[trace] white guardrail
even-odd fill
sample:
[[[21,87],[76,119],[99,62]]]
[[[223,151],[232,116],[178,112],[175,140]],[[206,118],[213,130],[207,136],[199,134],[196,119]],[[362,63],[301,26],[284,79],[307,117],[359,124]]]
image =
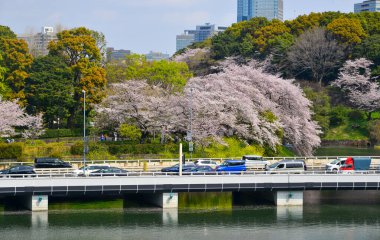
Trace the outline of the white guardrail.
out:
[[[161,168],[171,166],[178,163],[179,159],[139,159],[135,160],[86,160],[86,164],[108,164],[113,167],[119,167],[134,172],[139,172],[143,171],[148,172],[153,172],[160,171]],[[264,157],[264,160],[273,163],[282,160],[304,160],[309,170],[324,170],[325,165],[335,159],[342,157],[343,156],[320,156],[318,157]],[[75,159],[77,160],[65,160],[73,166],[73,168],[37,168],[36,171],[39,174],[53,174],[51,173],[61,174],[65,173],[69,174],[79,167],[83,166],[83,160]],[[33,162],[0,161],[0,169],[4,169],[11,166],[18,165],[33,165]],[[372,159],[371,170],[375,170],[379,169],[380,163],[380,156],[371,156]],[[199,158],[205,160],[211,160],[220,163],[229,159],[241,159],[241,157],[233,157],[229,158]],[[198,158],[194,158],[192,159],[186,159],[187,162],[198,160]],[[264,170],[263,167],[258,167],[254,170]]]
[[[196,177],[202,176],[219,177],[223,176],[227,177],[248,176],[261,176],[268,175],[272,176],[276,175],[289,176],[289,175],[296,176],[311,176],[315,175],[336,176],[352,176],[375,175],[380,175],[380,171],[376,170],[371,170],[367,171],[343,172],[317,171],[293,172],[279,172],[257,171],[231,172],[185,172],[181,174],[184,176],[192,176]],[[101,178],[124,177],[173,177],[177,176],[178,178],[178,173],[168,172],[128,172],[120,174],[99,174],[87,176],[78,176],[74,174],[70,173],[52,174],[20,174],[4,175],[0,175],[0,180],[3,178],[23,178],[27,179],[44,178]]]

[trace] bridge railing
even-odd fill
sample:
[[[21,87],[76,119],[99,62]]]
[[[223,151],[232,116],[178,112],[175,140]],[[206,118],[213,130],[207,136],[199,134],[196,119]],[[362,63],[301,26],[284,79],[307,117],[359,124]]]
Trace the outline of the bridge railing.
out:
[[[225,173],[217,172],[184,172],[182,176],[189,176],[194,177],[205,176],[212,177],[216,176],[219,177],[248,176],[246,177],[269,175],[269,176],[282,175],[297,175],[295,176],[306,175],[345,176],[349,175],[353,176],[360,175],[376,175],[380,177],[380,170],[370,170],[368,171],[342,172],[316,171],[307,171],[302,173],[298,172],[279,172],[257,171],[233,172],[223,172]],[[25,174],[8,174],[0,175],[0,181],[3,179],[26,179],[31,180],[41,178],[99,178],[132,177],[179,177],[178,173],[168,172],[136,172],[116,173],[112,174],[108,173],[104,174],[101,173],[97,174],[91,174],[88,176],[79,176],[75,174],[71,173],[66,173],[62,172],[62,173]]]
[[[146,170],[151,171],[155,171],[159,170],[163,167],[170,166],[178,163],[178,159],[139,159],[137,160],[86,160],[86,164],[108,164],[112,166],[117,167],[123,168],[134,171],[141,171]],[[335,159],[339,158],[344,156],[320,156],[316,157],[312,156],[313,157],[265,157],[264,160],[273,163],[282,160],[292,160],[296,159],[300,160],[304,160],[309,169],[323,169],[325,165]],[[32,165],[34,162],[26,162],[6,161],[4,162],[0,162],[0,169],[6,168],[10,166],[19,165]],[[380,165],[380,156],[371,156],[372,160],[372,164],[371,169],[377,169]],[[241,157],[232,157],[228,158],[202,158],[200,159],[211,160],[220,163],[228,159],[241,159]],[[78,159],[75,160],[67,161],[69,163],[75,168],[83,167],[83,161]],[[192,161],[198,160],[198,158],[193,158]],[[187,159],[188,163],[191,159]]]

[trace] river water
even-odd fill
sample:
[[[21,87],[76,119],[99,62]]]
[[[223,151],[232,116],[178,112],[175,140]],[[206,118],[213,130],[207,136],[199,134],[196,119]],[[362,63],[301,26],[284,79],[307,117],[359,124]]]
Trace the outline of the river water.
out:
[[[0,240],[11,239],[55,240],[80,239],[98,240],[111,239],[187,239],[191,240],[202,239],[213,240],[230,239],[234,240],[243,239],[258,239],[262,240],[283,239],[296,240],[300,239],[319,240],[342,239],[346,240],[359,239],[380,239],[380,205],[312,205],[312,206],[281,208],[282,207],[266,206],[242,208],[236,208],[226,211],[164,210],[155,208],[141,209],[107,210],[63,210],[38,213],[22,212],[0,212]]]

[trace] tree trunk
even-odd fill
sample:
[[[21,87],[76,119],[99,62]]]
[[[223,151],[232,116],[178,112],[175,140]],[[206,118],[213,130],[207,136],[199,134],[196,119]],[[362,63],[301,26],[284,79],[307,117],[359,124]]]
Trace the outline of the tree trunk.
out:
[[[141,144],[145,143],[145,141],[147,138],[149,133],[147,131],[143,131],[142,134],[140,142]]]
[[[367,121],[373,120],[372,119],[372,112],[368,112],[367,117]]]

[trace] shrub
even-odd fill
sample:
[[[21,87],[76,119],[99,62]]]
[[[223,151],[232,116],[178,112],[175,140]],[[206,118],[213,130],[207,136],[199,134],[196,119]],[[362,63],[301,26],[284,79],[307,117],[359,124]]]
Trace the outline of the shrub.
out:
[[[346,121],[348,114],[350,111],[350,109],[346,107],[340,106],[339,106],[332,108],[332,109],[330,113],[330,126],[337,126],[341,125]]]
[[[77,137],[82,136],[83,132],[82,132],[83,130],[79,128],[75,128],[77,129],[47,129],[44,134],[39,137],[42,138],[50,138],[67,137]]]
[[[134,125],[122,124],[119,131],[121,136],[124,137],[125,137],[131,140],[137,140],[141,139],[142,134],[140,129]]]
[[[109,148],[107,145],[99,143],[91,142],[90,141],[89,148],[89,153],[94,152],[99,152],[97,153],[104,152],[109,152]],[[74,145],[72,145],[70,149],[70,153],[73,155],[82,155],[83,153],[83,142],[75,142]]]
[[[354,110],[348,113],[348,115],[349,119],[354,121],[358,121],[365,120],[365,113],[362,111],[358,110]]]
[[[23,144],[21,143],[14,143],[8,144],[4,143],[0,143],[0,159],[20,159],[23,153]]]

